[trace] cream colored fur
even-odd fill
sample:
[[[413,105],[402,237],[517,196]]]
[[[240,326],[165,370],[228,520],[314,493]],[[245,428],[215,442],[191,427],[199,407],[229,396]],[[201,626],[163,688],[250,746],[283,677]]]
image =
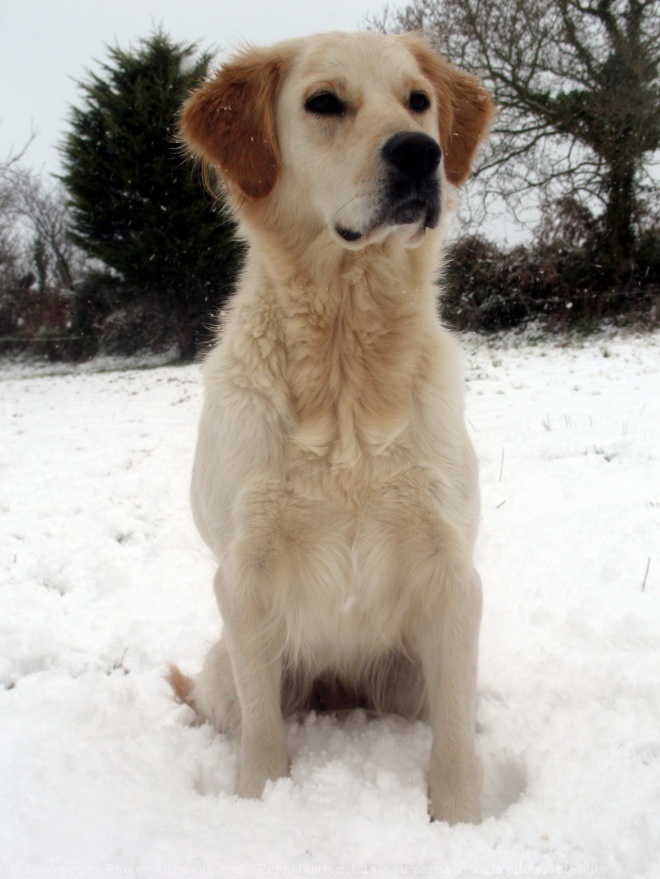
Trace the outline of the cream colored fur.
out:
[[[315,681],[321,679],[364,695],[372,710],[428,719],[433,735],[429,783],[431,817],[452,822],[479,821],[480,766],[475,751],[475,707],[481,584],[472,562],[479,512],[476,460],[464,425],[462,376],[457,344],[437,319],[434,279],[453,189],[447,182],[448,149],[454,149],[453,178],[461,178],[491,117],[492,105],[476,82],[435,59],[419,36],[393,37],[367,33],[326,35],[284,43],[267,50],[246,50],[189,100],[181,126],[194,151],[217,169],[250,251],[239,287],[205,367],[205,395],[192,483],[192,504],[198,529],[218,559],[215,589],[224,631],[195,681],[173,672],[174,690],[220,730],[241,737],[240,795],[259,798],[267,781],[288,774],[284,716],[309,706]],[[433,230],[417,222],[371,228],[383,191],[382,144],[398,132],[425,132],[444,146],[439,170],[441,221]],[[267,132],[266,113],[271,112],[274,129],[249,168],[241,156],[222,153],[222,124],[239,110],[222,91],[242,63],[250,83],[230,86],[259,97],[243,125]],[[337,92],[348,109],[342,118],[317,116],[305,109],[305,100],[320,88]],[[461,101],[482,104],[480,122],[441,132],[450,95],[460,123]],[[423,113],[410,112],[407,95],[423,89],[431,104]],[[366,230],[359,241],[344,241],[337,227]],[[241,137],[240,118],[226,137]],[[463,154],[451,135],[464,137]]]

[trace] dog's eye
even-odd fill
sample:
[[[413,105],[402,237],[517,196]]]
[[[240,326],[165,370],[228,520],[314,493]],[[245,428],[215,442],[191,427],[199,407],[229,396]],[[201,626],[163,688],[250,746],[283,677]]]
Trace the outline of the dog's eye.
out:
[[[414,92],[410,95],[409,102],[409,109],[415,112],[422,112],[426,110],[430,107],[430,101],[427,95],[422,92]]]
[[[345,111],[345,106],[332,92],[322,92],[309,97],[304,105],[306,111],[314,114],[330,116],[341,116]]]

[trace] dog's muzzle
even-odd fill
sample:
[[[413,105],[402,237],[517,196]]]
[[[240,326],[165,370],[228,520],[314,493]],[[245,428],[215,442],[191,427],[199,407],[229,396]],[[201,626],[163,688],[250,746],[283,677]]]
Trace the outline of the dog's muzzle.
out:
[[[385,226],[417,224],[422,228],[435,228],[439,222],[440,212],[440,181],[437,172],[442,156],[439,144],[430,136],[420,132],[399,132],[388,139],[381,148],[381,161],[385,168],[385,179],[379,209],[364,232],[337,226],[336,232],[347,242],[356,242],[367,232]]]

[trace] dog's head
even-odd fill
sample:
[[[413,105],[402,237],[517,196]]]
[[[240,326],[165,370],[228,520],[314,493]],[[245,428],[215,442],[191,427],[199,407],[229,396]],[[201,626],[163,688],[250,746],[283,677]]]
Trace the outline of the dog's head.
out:
[[[490,98],[475,78],[459,71],[437,56],[418,35],[385,36],[373,33],[331,34],[284,42],[269,49],[247,49],[230,61],[188,99],[181,116],[181,129],[193,152],[218,170],[235,206],[269,211],[280,218],[277,222],[328,234],[344,248],[359,249],[395,233],[412,248],[423,240],[425,231],[438,225],[445,201],[446,183],[459,187],[467,178],[479,144],[488,129],[495,108]]]

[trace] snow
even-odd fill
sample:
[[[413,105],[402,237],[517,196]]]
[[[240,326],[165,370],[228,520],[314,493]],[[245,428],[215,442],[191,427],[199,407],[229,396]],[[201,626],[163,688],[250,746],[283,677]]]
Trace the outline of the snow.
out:
[[[288,723],[292,776],[269,786],[262,802],[235,797],[238,766],[237,745],[192,722],[192,711],[173,702],[162,676],[170,660],[194,673],[220,629],[211,587],[212,559],[194,530],[186,499],[201,395],[200,366],[66,371],[4,365],[0,377],[0,875],[305,875],[400,876],[605,875],[629,879],[660,876],[660,353],[660,334],[592,339],[570,345],[465,339],[468,423],[481,463],[483,506],[478,562],[485,588],[477,732],[484,763],[483,825],[450,827],[427,819],[426,780],[431,735],[426,725],[392,717],[373,719],[360,712],[338,717],[311,716]]]

